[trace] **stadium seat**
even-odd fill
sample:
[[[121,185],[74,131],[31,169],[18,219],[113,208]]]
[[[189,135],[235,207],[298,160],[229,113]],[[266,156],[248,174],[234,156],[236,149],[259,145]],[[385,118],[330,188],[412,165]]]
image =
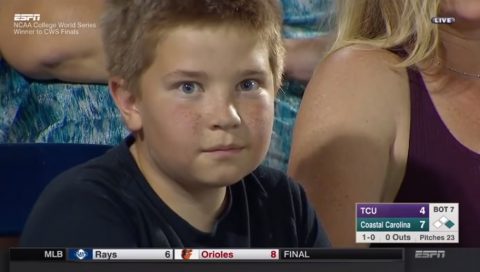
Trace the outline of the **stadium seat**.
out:
[[[112,146],[104,145],[76,144],[0,144],[0,237],[18,237],[21,233],[26,220],[34,204],[44,187],[56,176],[65,170],[102,154],[106,152]]]

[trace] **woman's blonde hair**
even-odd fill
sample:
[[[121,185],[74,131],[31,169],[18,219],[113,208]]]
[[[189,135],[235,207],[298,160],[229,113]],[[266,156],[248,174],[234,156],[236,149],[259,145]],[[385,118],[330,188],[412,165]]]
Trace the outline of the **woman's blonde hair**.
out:
[[[437,16],[441,0],[336,0],[337,16],[337,37],[328,54],[347,46],[355,44],[366,44],[385,49],[402,49],[408,53],[403,60],[398,66],[403,67],[414,65],[439,54],[439,34],[438,25],[431,23],[431,18]]]

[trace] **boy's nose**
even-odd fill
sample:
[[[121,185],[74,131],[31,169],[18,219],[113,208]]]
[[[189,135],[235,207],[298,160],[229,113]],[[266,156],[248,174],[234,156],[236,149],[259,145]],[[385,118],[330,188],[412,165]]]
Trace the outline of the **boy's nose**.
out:
[[[238,127],[241,123],[241,119],[238,110],[234,104],[230,102],[224,101],[216,101],[216,103],[210,105],[209,121],[211,129],[230,129]]]

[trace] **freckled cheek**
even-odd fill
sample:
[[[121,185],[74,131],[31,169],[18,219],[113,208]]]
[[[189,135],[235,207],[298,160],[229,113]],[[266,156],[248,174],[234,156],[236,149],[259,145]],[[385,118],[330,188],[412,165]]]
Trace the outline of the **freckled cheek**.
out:
[[[170,121],[173,126],[179,127],[184,133],[188,133],[190,135],[197,132],[201,121],[201,114],[195,111],[190,107],[178,107],[172,110],[172,114]]]
[[[163,124],[160,128],[163,134],[169,135],[168,137],[172,140],[176,142],[184,142],[186,146],[189,138],[191,143],[192,135],[198,134],[198,128],[200,123],[201,115],[192,110],[192,108],[183,106],[169,107],[167,106],[164,111],[157,116],[158,122]],[[160,120],[164,120],[161,123]]]
[[[244,121],[250,132],[253,141],[259,142],[256,144],[263,144],[270,139],[272,131],[274,113],[273,104],[269,103],[258,103],[256,106],[252,106],[245,110],[245,114]]]

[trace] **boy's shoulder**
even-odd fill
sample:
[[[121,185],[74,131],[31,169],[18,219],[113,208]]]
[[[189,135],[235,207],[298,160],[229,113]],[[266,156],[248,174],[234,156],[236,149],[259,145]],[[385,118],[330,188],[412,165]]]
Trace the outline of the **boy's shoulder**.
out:
[[[54,245],[60,246],[67,245],[95,245],[99,244],[118,245],[135,245],[135,239],[132,235],[135,228],[131,218],[136,204],[128,202],[129,196],[134,196],[140,192],[136,184],[132,179],[135,169],[128,165],[128,147],[117,146],[98,157],[70,169],[59,175],[50,182],[38,198],[25,225],[20,244],[31,246]]]
[[[282,172],[265,166],[260,166],[249,175],[243,179],[243,183],[246,188],[248,206],[251,211],[250,217],[252,225],[252,229],[261,229],[267,226],[272,227],[271,231],[276,240],[273,244],[278,243],[283,246],[312,247],[322,247],[329,246],[328,238],[324,230],[313,209],[307,199],[306,194],[302,186]]]
[[[109,193],[124,191],[123,188],[128,186],[128,182],[132,180],[131,177],[135,176],[134,167],[130,161],[128,150],[125,146],[120,145],[109,150],[104,154],[67,170],[54,178],[47,186],[43,194],[52,195],[56,195],[60,193],[67,195],[82,195],[89,193],[99,195],[108,191]]]
[[[247,187],[247,191],[256,191],[256,193],[261,193],[264,197],[273,198],[283,198],[287,196],[296,198],[301,197],[300,195],[303,191],[302,187],[296,182],[288,176],[283,172],[279,170],[265,166],[261,165],[244,178],[244,182],[246,187]]]

